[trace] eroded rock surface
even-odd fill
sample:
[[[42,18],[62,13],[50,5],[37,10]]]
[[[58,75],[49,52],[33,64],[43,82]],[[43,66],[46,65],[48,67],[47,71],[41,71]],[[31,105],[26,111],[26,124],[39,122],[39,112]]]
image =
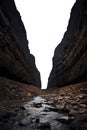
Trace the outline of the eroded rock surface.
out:
[[[30,54],[30,51],[28,47],[28,42],[26,36],[26,32],[19,13],[16,9],[15,5],[14,0],[0,0],[0,76],[7,77],[7,78],[21,82],[26,83],[30,85],[34,85],[39,87],[41,86],[40,75],[40,74],[35,65],[35,60],[34,56]]]
[[[48,82],[48,88],[56,88],[61,86],[65,86],[71,84],[77,83],[80,82],[87,81],[87,1],[85,0],[76,0],[76,2],[71,11],[71,16],[69,22],[69,24],[62,40],[60,44],[56,47],[53,59],[53,68],[50,75]]]

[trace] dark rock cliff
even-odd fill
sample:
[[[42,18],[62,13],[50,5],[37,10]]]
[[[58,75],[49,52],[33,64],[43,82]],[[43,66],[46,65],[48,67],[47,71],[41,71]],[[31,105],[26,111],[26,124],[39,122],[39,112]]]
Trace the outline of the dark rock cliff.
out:
[[[28,42],[26,36],[26,32],[19,13],[16,9],[16,7],[14,1],[15,0],[0,0],[0,76],[9,78],[10,79],[18,81],[32,85],[38,86],[39,87],[41,86],[40,75],[40,74],[35,65],[35,60],[34,56],[30,54],[30,51],[28,47]]]
[[[53,68],[50,74],[48,81],[48,88],[54,88],[63,86],[76,83],[79,82],[87,81],[87,0],[77,0],[73,7],[71,11],[71,16],[69,22],[69,26],[68,24],[67,30],[64,35],[64,37],[61,42],[56,48],[54,53],[53,62]]]

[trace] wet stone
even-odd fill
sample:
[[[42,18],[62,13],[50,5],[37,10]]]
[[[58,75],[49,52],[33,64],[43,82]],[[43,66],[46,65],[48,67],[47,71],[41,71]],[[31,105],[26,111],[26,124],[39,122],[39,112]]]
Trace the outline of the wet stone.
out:
[[[50,105],[54,105],[54,101],[51,100],[51,101],[46,102]]]
[[[26,117],[22,120],[20,121],[19,125],[23,126],[27,126],[32,124],[32,119],[31,121],[30,116],[29,116],[27,117]]]

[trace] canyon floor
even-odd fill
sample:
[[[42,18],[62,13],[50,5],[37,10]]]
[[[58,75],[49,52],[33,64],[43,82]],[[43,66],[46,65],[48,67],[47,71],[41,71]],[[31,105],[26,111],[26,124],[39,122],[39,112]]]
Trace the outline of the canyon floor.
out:
[[[24,84],[20,83],[0,77],[0,130],[87,130],[87,82],[79,83],[72,85],[60,88],[56,90],[41,90],[38,88]]]

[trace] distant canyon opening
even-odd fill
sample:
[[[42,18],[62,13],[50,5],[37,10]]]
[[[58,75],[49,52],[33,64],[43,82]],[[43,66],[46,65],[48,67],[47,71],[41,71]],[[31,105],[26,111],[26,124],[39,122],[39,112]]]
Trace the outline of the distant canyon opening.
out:
[[[26,3],[25,1],[15,0],[15,3],[24,23],[27,34],[27,39],[29,40],[29,44],[30,52],[35,55],[36,65],[40,72],[41,76],[42,85],[42,89],[46,89],[47,88],[48,80],[49,75],[52,68],[52,59],[54,52],[55,47],[60,43],[66,30],[67,30],[67,27],[70,16],[71,9],[75,2],[75,0],[68,0],[66,1],[62,0],[58,2],[58,0],[46,0],[42,1],[40,0],[34,1],[36,0],[30,1],[32,0],[26,0]]]

